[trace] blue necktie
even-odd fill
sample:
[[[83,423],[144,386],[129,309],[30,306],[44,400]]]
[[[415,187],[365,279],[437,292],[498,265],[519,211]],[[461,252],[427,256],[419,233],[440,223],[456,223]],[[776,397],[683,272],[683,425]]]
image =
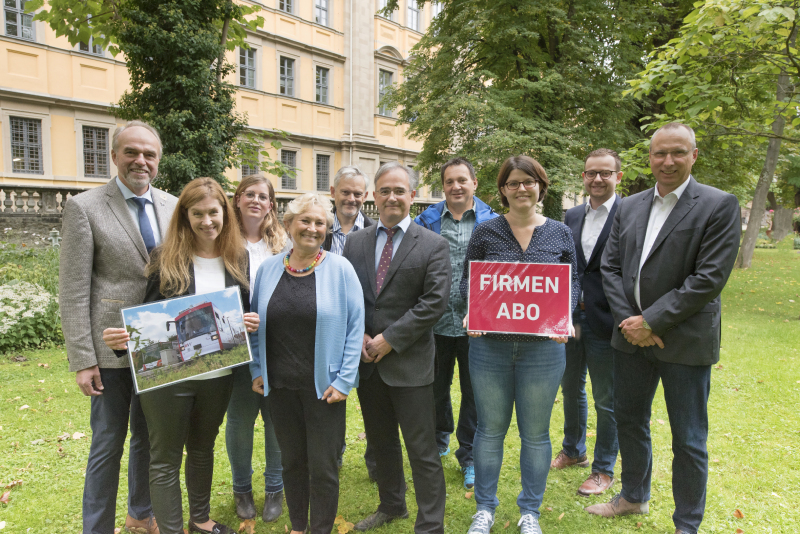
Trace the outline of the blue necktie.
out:
[[[150,201],[144,198],[133,197],[133,200],[138,204],[138,219],[140,231],[142,236],[148,253],[156,246],[154,236],[150,222],[145,210],[145,205]]]

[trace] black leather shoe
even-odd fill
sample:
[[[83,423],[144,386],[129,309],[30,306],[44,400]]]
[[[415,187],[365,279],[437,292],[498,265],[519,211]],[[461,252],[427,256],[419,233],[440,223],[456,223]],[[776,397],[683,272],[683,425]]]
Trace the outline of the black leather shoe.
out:
[[[236,512],[239,518],[244,519],[252,519],[256,517],[256,511],[252,491],[244,493],[233,492],[236,508]]]
[[[271,493],[269,492],[265,493],[265,498],[262,516],[262,520],[266,523],[274,522],[279,518],[282,513],[282,506],[284,494],[282,489],[280,491]]]
[[[357,531],[367,531],[379,527],[396,519],[404,519],[410,517],[407,510],[403,514],[395,516],[388,515],[380,511],[376,511],[376,512],[355,524],[353,528]]]
[[[196,525],[190,520],[188,524],[189,526],[188,533],[209,534],[237,534],[236,531],[223,524],[215,522],[214,527],[210,530],[205,530],[200,528]]]

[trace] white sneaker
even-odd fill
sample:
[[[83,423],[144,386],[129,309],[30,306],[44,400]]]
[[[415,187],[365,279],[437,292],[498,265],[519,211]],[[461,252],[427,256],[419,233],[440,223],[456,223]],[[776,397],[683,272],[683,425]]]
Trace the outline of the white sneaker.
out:
[[[468,534],[489,534],[490,530],[494,523],[494,516],[489,511],[481,510],[474,515],[472,523],[467,533]]]
[[[538,519],[531,514],[526,514],[521,516],[521,518],[518,524],[521,534],[542,534],[538,520]]]

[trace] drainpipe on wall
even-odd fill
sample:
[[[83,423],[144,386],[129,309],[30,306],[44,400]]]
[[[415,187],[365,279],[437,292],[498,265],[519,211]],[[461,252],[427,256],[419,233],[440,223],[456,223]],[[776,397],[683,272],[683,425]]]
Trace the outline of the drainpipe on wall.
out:
[[[350,116],[349,123],[349,139],[350,143],[349,158],[349,164],[353,166],[353,80],[354,76],[353,51],[353,37],[354,33],[353,22],[353,0],[349,0],[349,15],[350,19],[349,24],[349,56],[350,66],[349,89],[349,112]]]

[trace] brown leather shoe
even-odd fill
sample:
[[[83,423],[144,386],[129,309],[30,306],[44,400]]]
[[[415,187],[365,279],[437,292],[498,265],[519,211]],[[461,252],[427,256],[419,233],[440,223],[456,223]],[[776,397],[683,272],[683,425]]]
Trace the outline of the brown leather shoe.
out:
[[[605,474],[597,472],[593,472],[579,488],[577,491],[577,495],[584,496],[597,495],[601,494],[613,485],[614,479]]]
[[[590,463],[585,454],[577,458],[570,458],[563,449],[562,449],[551,463],[550,469],[562,469],[573,466],[582,467],[587,467]]]
[[[128,514],[125,521],[125,526],[124,531],[133,534],[160,534],[159,529],[154,516],[150,516],[148,519],[140,520],[135,519]]]
[[[621,494],[617,494],[607,503],[600,503],[584,508],[588,513],[608,518],[627,515],[638,514],[647,514],[649,511],[649,506],[647,502],[643,503],[631,503],[621,497]]]

